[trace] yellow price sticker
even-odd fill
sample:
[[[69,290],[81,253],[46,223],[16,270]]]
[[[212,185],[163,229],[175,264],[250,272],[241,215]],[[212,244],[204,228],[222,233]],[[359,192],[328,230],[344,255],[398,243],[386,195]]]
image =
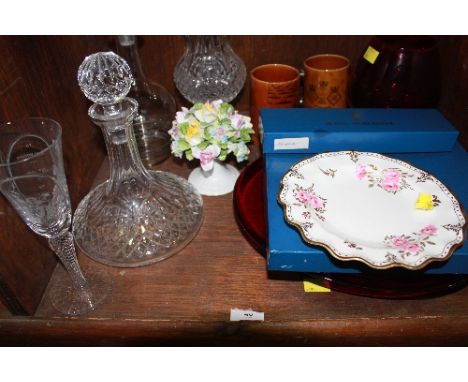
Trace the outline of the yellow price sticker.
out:
[[[314,293],[330,292],[331,290],[319,284],[322,282],[319,280],[309,279],[311,280],[304,280],[303,282],[304,288],[304,292],[309,293]]]
[[[434,208],[434,206],[433,195],[424,193],[420,193],[418,198],[416,202],[416,208],[419,209],[426,210],[430,210]]]
[[[374,64],[379,54],[379,51],[378,51],[371,46],[369,46],[364,54],[363,58],[369,62],[369,63]]]

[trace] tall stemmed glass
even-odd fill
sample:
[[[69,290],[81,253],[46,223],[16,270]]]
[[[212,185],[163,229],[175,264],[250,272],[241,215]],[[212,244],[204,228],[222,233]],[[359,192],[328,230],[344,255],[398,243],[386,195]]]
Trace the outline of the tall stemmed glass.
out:
[[[29,118],[16,122],[12,122],[0,126],[0,190],[32,231],[48,239],[49,246],[57,255],[70,276],[69,284],[51,292],[51,301],[55,309],[66,315],[81,315],[93,310],[105,300],[111,289],[112,283],[108,273],[101,271],[87,271],[85,276],[81,270],[77,258],[70,228],[72,219],[70,199],[64,170],[61,140],[61,126],[55,120],[40,118]]]

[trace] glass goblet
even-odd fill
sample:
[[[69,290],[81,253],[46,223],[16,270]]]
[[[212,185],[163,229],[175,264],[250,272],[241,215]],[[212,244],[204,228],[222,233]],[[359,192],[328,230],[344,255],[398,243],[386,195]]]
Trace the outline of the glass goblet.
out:
[[[109,294],[112,287],[111,277],[105,272],[88,270],[85,274],[81,271],[77,258],[70,228],[72,219],[70,199],[64,170],[61,140],[61,126],[54,120],[42,118],[28,118],[20,121],[7,123],[0,126],[0,190],[30,229],[37,234],[47,238],[49,246],[58,256],[69,275],[68,284],[51,292],[51,302],[55,309],[66,315],[81,315],[93,310],[103,302]]]

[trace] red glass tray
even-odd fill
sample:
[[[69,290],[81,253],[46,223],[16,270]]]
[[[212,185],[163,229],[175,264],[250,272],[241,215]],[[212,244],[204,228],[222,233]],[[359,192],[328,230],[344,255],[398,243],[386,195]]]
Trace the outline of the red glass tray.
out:
[[[356,275],[352,274],[334,274],[328,273],[311,275],[315,280],[319,279],[321,284],[333,290],[350,294],[376,298],[399,299],[413,299],[426,298],[449,293],[460,289],[468,285],[468,276],[462,275],[432,275],[416,274],[411,271],[390,270],[386,271],[374,271],[370,270],[369,273]],[[242,233],[253,247],[262,255],[266,256],[266,239],[267,235],[265,217],[265,184],[263,160],[260,158],[246,167],[239,177],[235,185],[233,202],[236,219]]]

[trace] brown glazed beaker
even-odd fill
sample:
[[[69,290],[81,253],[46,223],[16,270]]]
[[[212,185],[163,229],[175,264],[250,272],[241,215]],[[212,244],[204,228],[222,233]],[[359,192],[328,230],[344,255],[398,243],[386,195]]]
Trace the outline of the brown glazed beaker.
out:
[[[348,76],[350,61],[346,57],[334,54],[319,54],[307,58],[304,62],[304,70],[305,74],[304,85],[304,106],[314,108],[343,108],[347,106],[348,83]]]
[[[250,114],[255,133],[253,137],[253,142],[258,145],[259,143],[259,110],[262,108],[285,108],[298,106],[300,90],[300,74],[298,70],[291,66],[280,64],[268,64],[254,68],[250,73]]]

